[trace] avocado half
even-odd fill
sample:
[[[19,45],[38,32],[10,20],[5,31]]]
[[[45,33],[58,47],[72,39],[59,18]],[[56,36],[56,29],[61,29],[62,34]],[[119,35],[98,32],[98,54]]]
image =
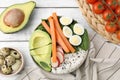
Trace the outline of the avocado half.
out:
[[[0,16],[0,30],[5,33],[11,33],[16,32],[24,28],[27,23],[32,12],[36,4],[34,1],[32,1],[28,2],[19,4],[15,4],[11,6],[10,5],[7,9],[6,8]],[[4,18],[8,11],[12,10],[13,9],[17,9],[21,10],[24,14],[24,16],[25,14],[24,19],[20,25],[16,27],[11,27],[5,24],[4,19]]]
[[[32,34],[29,42],[30,50],[30,54],[35,62],[42,68],[47,71],[51,71],[51,65],[50,62],[51,64],[51,59],[52,45],[51,43],[52,41],[48,33],[44,31],[40,30],[35,30]]]

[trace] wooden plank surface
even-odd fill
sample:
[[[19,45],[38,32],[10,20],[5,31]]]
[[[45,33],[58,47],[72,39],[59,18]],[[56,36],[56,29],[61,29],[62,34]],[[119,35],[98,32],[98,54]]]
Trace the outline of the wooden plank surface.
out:
[[[75,0],[33,0],[31,0],[37,2],[36,3],[36,7],[78,7],[78,6]],[[0,1],[0,7],[7,7],[13,4],[19,3],[23,3],[25,2],[32,1],[30,0],[3,0],[5,1],[1,0]]]
[[[31,66],[35,66],[34,62],[32,60],[30,55],[29,54],[29,47],[28,43],[30,36],[34,30],[40,23],[42,18],[46,18],[52,14],[52,12],[57,12],[58,15],[63,16],[67,16],[72,18],[76,20],[80,23],[85,26],[85,27],[88,31],[90,39],[94,44],[96,49],[96,52],[99,54],[95,55],[100,58],[104,58],[108,57],[108,54],[106,53],[110,53],[112,58],[117,57],[113,54],[111,54],[113,49],[115,49],[116,45],[111,44],[111,45],[108,44],[104,38],[99,35],[94,31],[91,29],[82,15],[79,9],[76,1],[74,0],[32,0],[36,2],[36,8],[34,10],[28,23],[24,29],[16,33],[10,34],[5,34],[1,32],[0,33],[0,48],[4,46],[12,47],[17,48],[23,53],[25,60],[25,67]],[[0,13],[7,7],[12,4],[19,3],[21,3],[26,2],[31,0],[0,0]],[[8,78],[0,76],[0,80],[14,80],[13,77]],[[117,46],[117,48],[114,53],[119,54],[119,46]],[[111,50],[109,51],[104,51],[104,47],[105,48],[108,47],[106,48]],[[107,54],[104,56],[102,55]],[[114,79],[114,76],[113,77]]]
[[[52,12],[57,12],[58,15],[63,16],[67,16],[72,18],[76,20],[80,23],[84,25],[87,30],[88,30],[88,31],[91,38],[94,34],[93,30],[90,28],[89,27],[86,21],[80,12],[81,11],[77,8],[43,8],[39,9],[35,9],[32,14],[28,23],[24,29],[16,33],[10,34],[5,34],[1,32],[0,33],[0,41],[12,41],[10,40],[15,41],[21,41],[19,40],[25,41],[27,40],[28,41],[31,34],[38,25],[40,24],[41,20],[41,19],[45,19],[46,18],[52,14]],[[3,10],[5,9],[0,9],[0,14]],[[44,13],[47,12],[47,14]],[[15,37],[18,36],[20,37]]]

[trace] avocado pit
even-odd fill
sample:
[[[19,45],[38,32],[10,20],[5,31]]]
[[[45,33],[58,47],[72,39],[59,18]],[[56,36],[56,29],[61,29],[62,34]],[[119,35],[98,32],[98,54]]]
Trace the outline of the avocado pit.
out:
[[[20,26],[18,25],[22,25],[20,24],[24,21],[25,15],[23,11],[19,9],[15,8],[10,10],[5,14],[4,19],[5,20],[3,20],[5,24],[6,25],[10,27],[14,27],[13,28]]]

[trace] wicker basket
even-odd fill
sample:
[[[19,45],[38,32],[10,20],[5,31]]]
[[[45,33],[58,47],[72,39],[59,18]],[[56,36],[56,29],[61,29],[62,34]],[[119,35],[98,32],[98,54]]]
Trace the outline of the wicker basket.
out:
[[[105,27],[106,21],[103,20],[101,15],[98,15],[92,12],[92,6],[87,3],[86,0],[77,0],[77,1],[79,5],[79,7],[86,20],[87,20],[90,26],[91,27],[97,32],[109,41],[116,44],[120,44],[120,40],[118,40],[115,33],[109,33],[106,31],[104,25]]]

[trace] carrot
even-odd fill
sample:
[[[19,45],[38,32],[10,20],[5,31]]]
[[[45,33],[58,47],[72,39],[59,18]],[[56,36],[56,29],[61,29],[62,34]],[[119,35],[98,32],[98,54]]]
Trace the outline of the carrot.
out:
[[[57,34],[56,38],[57,36],[57,42],[63,49],[67,54],[69,52],[69,50],[64,42],[61,37],[59,33],[56,31],[56,36]],[[47,31],[51,36],[50,28],[45,21],[42,21],[43,28],[44,27]]]
[[[45,21],[42,21],[42,24],[43,26],[49,34],[51,34],[50,29],[49,27]]]
[[[70,52],[68,48],[67,47],[67,46],[64,42],[59,33],[56,31],[57,36],[57,40],[58,44],[62,47],[65,52],[68,53]]]
[[[48,18],[48,20],[50,24],[50,29],[52,41],[52,59],[53,57],[52,61],[55,62],[57,61],[57,56],[56,43],[56,35],[54,23],[52,18],[50,18],[52,17]]]
[[[67,39],[64,35],[62,31],[61,27],[59,23],[58,18],[56,13],[53,13],[52,15],[55,22],[55,25],[58,32],[62,38],[64,42],[68,47],[68,48],[71,52],[75,52],[75,50],[72,45],[71,45]]]

